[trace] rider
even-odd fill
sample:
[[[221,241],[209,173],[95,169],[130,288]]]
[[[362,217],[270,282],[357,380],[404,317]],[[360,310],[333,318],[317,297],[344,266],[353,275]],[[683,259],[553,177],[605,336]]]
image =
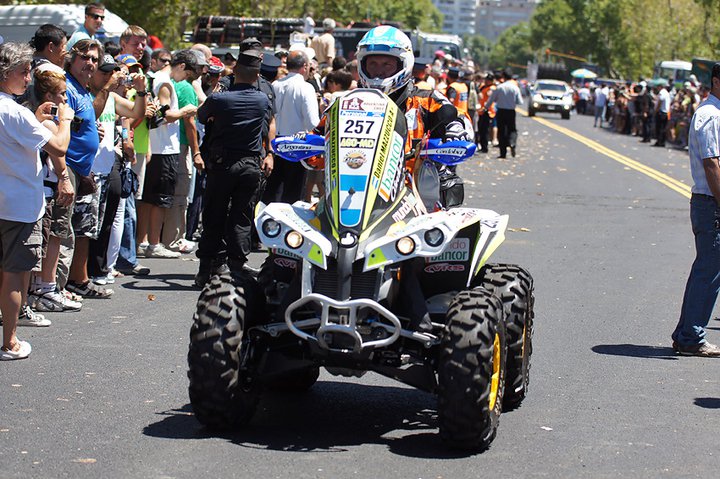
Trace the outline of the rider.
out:
[[[358,68],[361,86],[381,90],[391,98],[405,115],[410,140],[405,144],[408,151],[413,145],[413,140],[420,140],[427,135],[431,138],[440,138],[445,141],[467,139],[466,130],[456,108],[444,95],[437,91],[418,88],[413,82],[413,68],[415,60],[410,39],[399,29],[388,26],[379,26],[368,31],[358,45],[357,52]],[[423,263],[415,262],[406,265],[404,279],[401,283],[400,302],[398,306],[411,321],[410,325],[411,329],[428,332],[433,329],[417,278]],[[440,200],[446,207],[462,204],[462,181],[450,168],[437,164],[440,178]],[[413,158],[407,166],[412,171],[415,167]]]
[[[466,136],[465,130],[456,108],[444,95],[437,91],[417,88],[412,81],[412,73],[415,60],[410,39],[399,29],[389,26],[378,26],[368,31],[359,43],[357,49],[358,70],[361,86],[381,90],[391,98],[405,115],[410,139],[420,139],[429,133],[429,138],[441,138],[446,141],[462,139]]]
[[[431,138],[440,138],[444,141],[459,140],[466,140],[468,136],[463,121],[454,105],[441,92],[419,88],[413,82],[413,68],[415,60],[410,39],[399,29],[389,26],[378,26],[368,31],[358,44],[356,57],[358,62],[359,84],[363,87],[381,90],[393,100],[405,116],[407,124],[409,140],[406,144],[406,153],[416,144],[412,140],[420,140],[427,136]],[[440,196],[442,204],[447,207],[461,205],[463,198],[463,182],[455,173],[455,168],[437,164],[440,180]],[[414,169],[414,157],[406,164],[411,173]],[[320,126],[324,125],[324,117]]]

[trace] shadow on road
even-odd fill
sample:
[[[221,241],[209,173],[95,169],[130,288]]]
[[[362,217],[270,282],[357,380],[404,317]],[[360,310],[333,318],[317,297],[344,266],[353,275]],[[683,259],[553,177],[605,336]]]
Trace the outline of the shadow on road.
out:
[[[694,403],[697,406],[708,409],[720,409],[720,398],[706,397],[704,398],[695,398]]]
[[[627,344],[615,344],[613,345],[597,345],[591,348],[594,353],[607,355],[633,357],[638,358],[645,358],[671,360],[677,360],[677,357],[671,347]]]
[[[129,281],[120,285],[124,288],[140,291],[197,291],[199,295],[200,290],[193,285],[194,274],[157,274]]]
[[[263,396],[251,423],[240,431],[222,434],[213,434],[198,423],[192,414],[192,408],[188,403],[181,408],[158,413],[162,419],[146,427],[143,432],[147,436],[175,439],[198,439],[219,436],[241,447],[298,452],[331,453],[346,452],[348,447],[366,444],[384,444],[393,453],[404,456],[422,458],[456,458],[472,456],[474,452],[448,450],[441,442],[437,430],[436,399],[430,394],[407,388],[353,384],[341,382],[320,381],[306,394],[289,394],[267,393]]]

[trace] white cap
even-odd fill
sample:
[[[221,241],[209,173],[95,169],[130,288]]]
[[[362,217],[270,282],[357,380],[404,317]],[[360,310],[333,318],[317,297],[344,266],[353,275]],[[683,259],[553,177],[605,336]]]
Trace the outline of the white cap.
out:
[[[298,51],[303,51],[306,55],[309,61],[315,58],[315,51],[313,48],[304,46],[302,43],[294,43],[294,44],[290,46],[288,50],[289,52]]]

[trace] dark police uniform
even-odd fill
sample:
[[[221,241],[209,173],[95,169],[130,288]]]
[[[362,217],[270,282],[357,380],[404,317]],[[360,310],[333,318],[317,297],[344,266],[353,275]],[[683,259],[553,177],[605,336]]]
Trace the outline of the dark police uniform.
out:
[[[253,215],[252,207],[262,176],[260,165],[263,155],[262,141],[269,104],[268,96],[250,84],[233,84],[229,91],[212,94],[198,110],[198,120],[205,125],[212,118],[212,130],[210,142],[210,157],[206,159],[207,181],[202,214],[203,230],[197,253],[201,261],[200,272],[208,271],[217,260],[227,256],[232,270],[239,271],[251,250],[251,227]],[[259,69],[261,52],[240,54],[238,62],[246,62]]]

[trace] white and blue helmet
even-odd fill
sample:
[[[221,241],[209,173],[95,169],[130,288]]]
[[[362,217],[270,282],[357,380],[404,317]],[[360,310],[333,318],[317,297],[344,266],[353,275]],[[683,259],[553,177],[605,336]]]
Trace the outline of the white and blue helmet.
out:
[[[400,30],[394,27],[384,25],[376,27],[368,31],[358,44],[356,57],[358,62],[358,70],[361,86],[381,90],[386,94],[390,94],[400,89],[412,80],[412,70],[414,63],[414,57],[411,40]],[[389,55],[397,58],[399,67],[397,73],[387,78],[371,78],[366,74],[366,58],[373,55]]]

